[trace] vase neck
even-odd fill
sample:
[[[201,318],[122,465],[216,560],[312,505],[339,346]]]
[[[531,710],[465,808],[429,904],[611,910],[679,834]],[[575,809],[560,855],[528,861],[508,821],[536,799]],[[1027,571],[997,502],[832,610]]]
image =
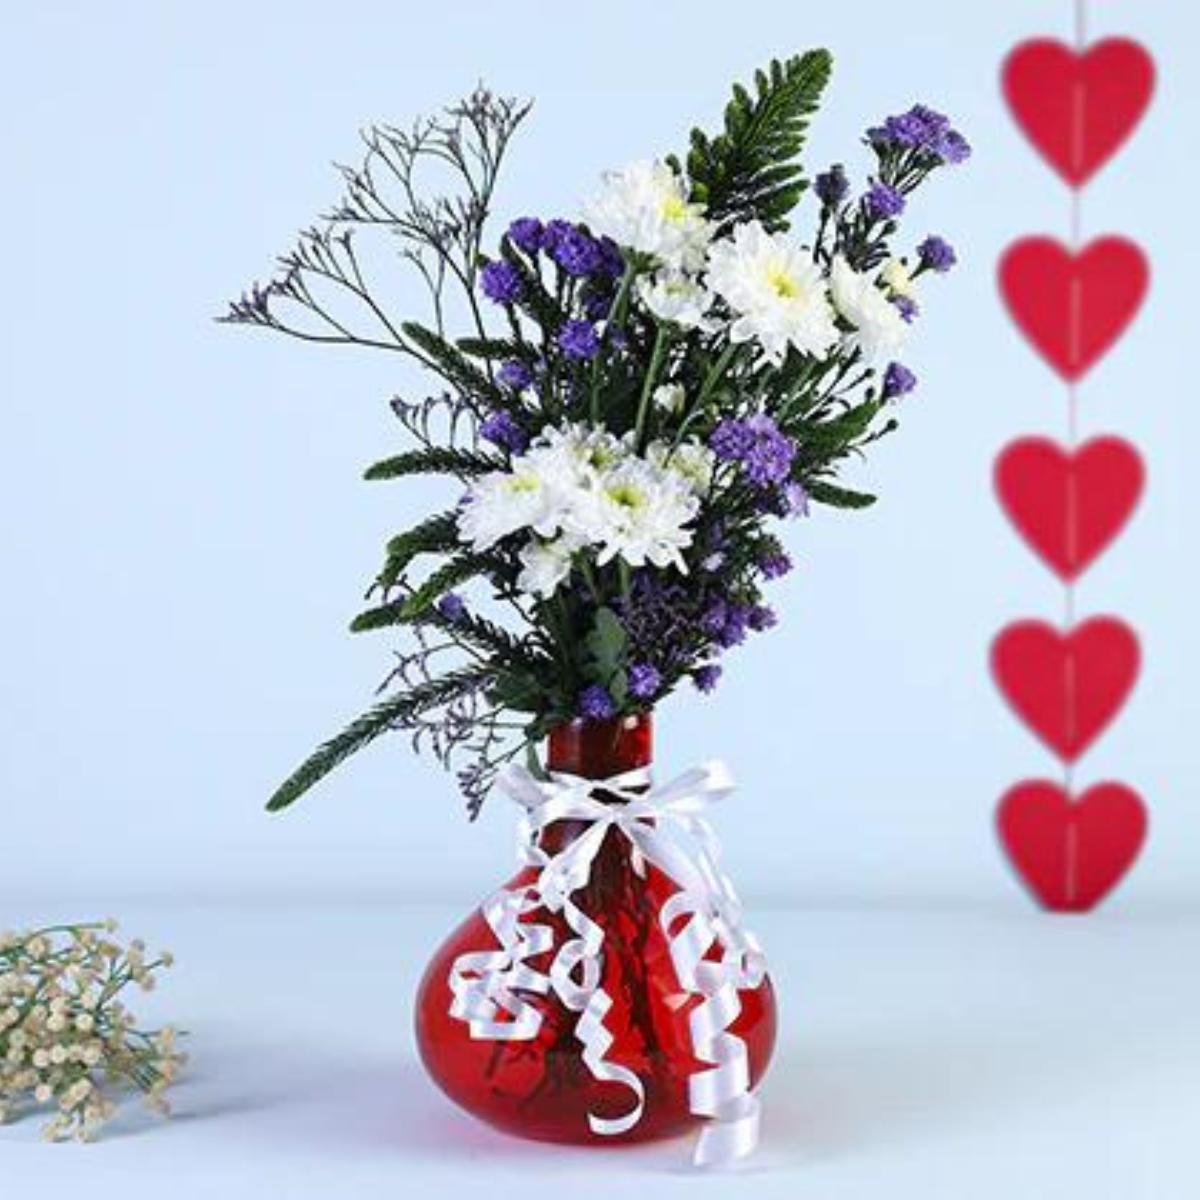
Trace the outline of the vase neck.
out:
[[[575,720],[557,725],[549,733],[547,763],[550,770],[559,771],[590,779],[602,779],[652,764],[653,745],[653,713],[648,712],[602,720]]]

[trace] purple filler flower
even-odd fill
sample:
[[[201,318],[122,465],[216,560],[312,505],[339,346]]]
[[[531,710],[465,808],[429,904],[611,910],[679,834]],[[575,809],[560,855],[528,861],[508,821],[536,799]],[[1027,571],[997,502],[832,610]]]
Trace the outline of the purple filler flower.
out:
[[[969,143],[963,135],[956,130],[950,129],[937,139],[932,149],[942,158],[945,163],[952,165],[960,164],[970,157],[972,151]]]
[[[496,374],[499,382],[515,390],[519,390],[528,386],[534,379],[533,373],[527,364],[515,360],[504,363]]]
[[[567,274],[576,277],[585,277],[598,271],[604,261],[604,257],[599,244],[587,233],[575,226],[567,226],[556,239],[550,250],[551,257]]]
[[[628,672],[629,691],[636,698],[640,700],[647,700],[652,698],[660,688],[662,681],[661,673],[653,665],[645,663],[630,664]]]
[[[509,412],[499,411],[491,414],[482,421],[479,427],[479,434],[485,440],[514,454],[519,454],[527,448],[529,440],[528,435]]]
[[[903,295],[897,295],[892,298],[892,303],[900,313],[905,322],[912,323],[919,314],[919,306],[911,297]]]
[[[865,204],[869,212],[877,218],[892,218],[903,212],[905,205],[905,198],[899,190],[885,183],[877,181],[871,185],[865,197]]]
[[[466,603],[457,593],[451,591],[443,595],[437,602],[437,609],[441,616],[452,622],[458,622],[466,616]]]
[[[793,562],[787,554],[781,550],[770,553],[762,558],[758,564],[764,578],[768,580],[773,580],[783,577],[793,569]]]
[[[488,262],[482,269],[480,278],[481,288],[485,296],[497,304],[510,305],[520,299],[522,288],[520,274],[514,265],[505,261]]]
[[[523,217],[515,220],[511,223],[507,231],[510,241],[526,254],[535,255],[542,247],[545,230],[543,223],[539,219],[532,217]]]
[[[600,685],[592,685],[581,691],[579,699],[579,711],[581,716],[590,720],[604,720],[613,717],[616,712],[616,707],[607,689]]]
[[[696,668],[692,674],[693,681],[698,690],[704,693],[711,693],[716,686],[721,676],[722,671],[721,667],[715,664],[708,664]]]
[[[916,247],[921,267],[940,273],[948,272],[957,262],[956,254],[952,246],[940,236],[930,235]]]
[[[809,513],[809,496],[803,485],[797,481],[789,481],[782,490],[782,504],[784,515],[792,517],[807,517]]]
[[[764,605],[756,605],[750,611],[748,617],[749,627],[756,632],[760,632],[775,626],[778,621],[777,615],[771,607]]]
[[[760,487],[782,482],[789,473],[796,451],[794,442],[780,431],[774,420],[768,414],[757,414],[746,419],[724,418],[710,436],[710,445],[718,459],[740,463],[747,478]]]
[[[814,182],[814,189],[822,204],[828,207],[833,207],[844,201],[849,192],[849,181],[841,163],[832,165],[827,172],[818,175]]]
[[[901,363],[893,361],[889,363],[884,373],[882,388],[882,395],[884,399],[893,399],[909,393],[915,388],[917,381],[915,374]]]
[[[595,357],[599,349],[599,338],[595,328],[588,320],[574,319],[566,322],[558,335],[558,346],[567,357],[581,361],[588,361]]]

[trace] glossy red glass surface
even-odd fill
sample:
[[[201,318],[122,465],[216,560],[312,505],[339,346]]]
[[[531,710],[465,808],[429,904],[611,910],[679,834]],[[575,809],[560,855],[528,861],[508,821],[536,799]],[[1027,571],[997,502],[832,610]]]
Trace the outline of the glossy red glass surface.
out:
[[[614,1136],[592,1134],[587,1116],[619,1117],[629,1110],[630,1094],[623,1086],[595,1080],[582,1060],[574,1028],[577,1017],[554,996],[522,995],[543,1014],[539,1036],[527,1041],[473,1040],[467,1024],[450,1015],[449,970],[459,953],[496,948],[496,941],[481,914],[473,912],[437,951],[423,978],[417,998],[416,1033],[421,1056],[430,1075],[452,1100],[481,1120],[514,1135],[555,1142],[618,1143],[667,1137],[684,1132],[699,1121],[688,1108],[688,1077],[704,1067],[693,1055],[687,1020],[697,1000],[681,991],[658,918],[662,904],[677,889],[672,881],[651,865],[641,877],[634,868],[624,836],[610,831],[596,858],[589,883],[574,894],[575,902],[605,930],[601,982],[614,1001],[604,1023],[616,1039],[607,1057],[637,1073],[646,1088],[642,1119],[628,1132]],[[652,715],[610,720],[570,723],[551,732],[548,760],[550,768],[599,779],[651,763]],[[771,982],[766,978],[757,988],[740,992],[742,1011],[731,1029],[746,1041],[752,1085],[766,1070],[775,1039],[776,1011]],[[583,827],[562,821],[544,831],[543,848],[553,851],[569,843]],[[555,928],[560,944],[569,933],[558,915],[539,911],[532,918]],[[536,872],[525,868],[507,886],[531,883]],[[549,968],[550,952],[530,964],[543,971]]]

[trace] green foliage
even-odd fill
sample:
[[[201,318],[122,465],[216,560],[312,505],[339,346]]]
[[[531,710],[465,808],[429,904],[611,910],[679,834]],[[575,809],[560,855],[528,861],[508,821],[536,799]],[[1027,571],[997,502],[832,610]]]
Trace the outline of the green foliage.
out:
[[[754,95],[738,84],[725,111],[724,132],[711,138],[698,129],[693,130],[686,164],[694,201],[705,203],[709,219],[725,224],[757,218],[771,231],[787,228],[786,218],[807,186],[797,157],[802,149],[809,116],[814,112],[831,71],[832,59],[828,52],[820,48],[781,62],[773,60],[766,71],[756,71]],[[671,160],[677,170],[678,160]]]
[[[806,492],[813,501],[833,507],[847,509],[859,509],[868,507],[876,502],[876,496],[830,484],[822,480],[810,480],[805,485]]]
[[[529,654],[524,644],[506,630],[490,621],[473,613],[466,613],[454,618],[444,616],[435,606],[417,614],[408,611],[406,600],[401,599],[365,610],[351,621],[350,632],[358,633],[396,627],[417,625],[436,628],[452,635],[455,641],[493,655],[499,661],[520,662],[528,658]]]
[[[406,452],[374,463],[364,473],[364,479],[371,481],[392,479],[421,474],[449,474],[465,479],[504,469],[504,464],[497,456],[451,447],[431,446]]]
[[[459,536],[456,511],[435,515],[409,530],[391,539],[387,545],[385,562],[377,581],[377,586],[386,591],[397,583],[406,567],[420,554],[452,552],[460,547],[461,543]]]
[[[466,398],[496,402],[502,400],[502,394],[487,374],[474,364],[465,354],[449,341],[417,322],[409,321],[401,324],[401,329],[406,338],[418,348],[430,361],[437,371],[446,381]]]
[[[495,570],[499,563],[494,555],[467,552],[457,555],[438,568],[417,588],[401,602],[400,613],[407,622],[425,615],[442,596],[456,587],[472,579]]]
[[[625,665],[627,646],[627,635],[623,625],[611,608],[601,607],[596,610],[591,629],[584,639],[587,673],[593,681],[606,687],[618,705],[623,704],[628,695],[628,683]]]
[[[402,726],[422,713],[479,688],[490,673],[487,669],[471,667],[419,685],[402,694],[383,700],[357,719],[342,732],[324,743],[277,789],[267,804],[267,809],[274,812],[286,808],[349,757],[392,728]]]

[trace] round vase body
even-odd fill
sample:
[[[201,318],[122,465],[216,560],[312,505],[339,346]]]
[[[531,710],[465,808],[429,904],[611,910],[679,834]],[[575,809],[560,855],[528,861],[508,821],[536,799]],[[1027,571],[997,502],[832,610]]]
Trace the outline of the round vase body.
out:
[[[530,1040],[475,1040],[466,1022],[451,1015],[450,969],[459,954],[500,948],[481,912],[471,914],[437,950],[421,982],[416,1003],[416,1037],[427,1072],[448,1096],[472,1115],[505,1132],[539,1140],[574,1143],[623,1143],[682,1134],[701,1120],[689,1110],[688,1078],[708,1065],[695,1058],[688,1018],[699,999],[680,988],[660,919],[661,907],[678,886],[652,864],[635,862],[628,840],[618,831],[610,829],[593,863],[589,882],[573,894],[574,903],[604,930],[600,979],[613,1004],[603,1020],[614,1041],[605,1058],[634,1072],[646,1088],[642,1117],[631,1129],[616,1135],[593,1133],[588,1117],[617,1119],[629,1111],[633,1099],[627,1086],[594,1078],[582,1057],[583,1046],[574,1033],[578,1016],[554,994],[519,993],[541,1016],[540,1032]],[[579,721],[557,727],[550,736],[548,764],[551,769],[600,780],[651,763],[652,716],[644,714],[605,721]],[[769,978],[739,993],[741,1012],[729,1029],[746,1043],[751,1087],[766,1070],[775,1039],[776,1006]],[[543,830],[541,847],[558,853],[588,826],[564,820]],[[555,949],[573,936],[562,917],[539,908],[530,918],[555,930]],[[538,872],[526,867],[506,885],[511,890],[533,882]],[[548,971],[554,950],[528,961],[537,971]]]

